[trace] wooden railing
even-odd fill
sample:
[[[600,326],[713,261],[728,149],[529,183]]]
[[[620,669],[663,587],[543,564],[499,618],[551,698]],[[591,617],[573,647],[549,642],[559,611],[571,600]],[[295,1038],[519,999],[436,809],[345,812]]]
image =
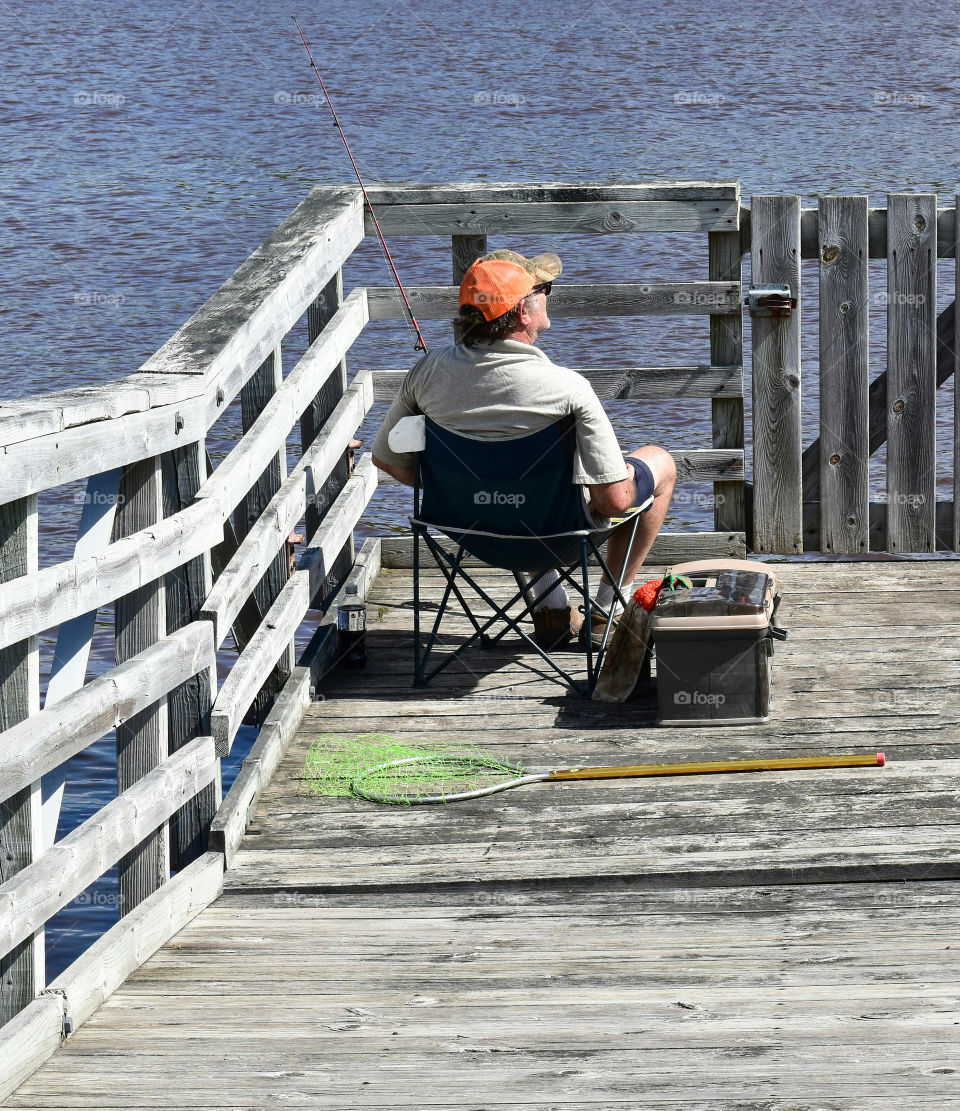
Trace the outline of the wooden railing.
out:
[[[936,194],[890,194],[886,208],[870,208],[867,196],[822,196],[816,208],[802,209],[799,196],[753,197],[750,211],[744,213],[744,239],[751,252],[753,283],[787,283],[799,303],[789,320],[753,319],[753,548],[759,552],[798,552],[810,549],[833,553],[960,551],[960,398],[955,371],[958,343],[955,299],[937,315],[937,260],[955,257],[959,198],[939,209]],[[801,443],[800,302],[801,261],[818,259],[819,315],[819,437],[803,451]],[[937,502],[936,391],[954,375],[953,498]],[[869,314],[872,300],[886,309],[886,369],[871,382],[869,376]],[[886,443],[886,499],[870,501],[869,457]],[[886,283],[870,282],[868,260],[886,260]],[[960,292],[960,272],[953,261],[949,271]]]
[[[354,570],[353,529],[376,486],[376,470],[364,456],[350,475],[347,448],[374,400],[372,373],[362,370],[348,386],[344,356],[369,319],[365,289],[342,298],[340,269],[364,235],[361,201],[354,189],[318,188],[195,316],[135,374],[109,386],[76,390],[0,405],[0,906],[0,1093],[8,1090],[117,984],[221,889],[225,858],[232,855],[254,801],[335,645],[336,587],[351,572],[363,588],[377,566],[377,545],[367,544]],[[67,760],[116,729],[117,796],[55,844],[42,822],[55,829],[59,797],[41,803],[40,778],[61,772]],[[51,917],[117,864],[121,920],[50,985],[44,977],[44,927]],[[87,490],[74,557],[39,570],[38,494],[84,478]],[[244,717],[256,701],[274,704],[230,794],[221,804],[220,757],[227,755]],[[96,612],[114,605],[117,665],[84,684]],[[239,400],[244,434],[216,468],[210,465],[204,443],[234,400]],[[281,343],[306,314],[310,346],[285,376],[281,366]],[[40,706],[38,635],[57,629],[57,645],[45,706]],[[311,605],[327,611],[306,654],[294,661],[294,636]],[[217,651],[232,629],[239,653],[217,690]],[[309,532],[306,548],[291,575],[286,540],[304,518]],[[287,440],[299,421],[304,452],[288,476]]]
[[[0,1023],[0,1094],[16,1085],[144,959],[217,895],[256,801],[299,721],[314,683],[335,656],[337,591],[352,581],[362,598],[381,564],[404,565],[413,553],[403,537],[368,541],[355,559],[352,533],[378,482],[368,456],[350,470],[348,445],[373,403],[392,399],[408,367],[363,369],[348,380],[345,357],[369,321],[399,319],[401,305],[390,287],[358,288],[343,297],[342,267],[369,229],[355,188],[318,187],[195,316],[136,373],[117,383],[0,404]],[[735,183],[673,183],[611,186],[519,185],[381,187],[370,190],[386,234],[451,236],[452,285],[408,287],[419,318],[453,320],[458,279],[488,245],[487,234],[682,234],[707,238],[709,269],[701,281],[556,286],[550,314],[559,317],[669,315],[709,321],[709,348],[699,365],[595,367],[584,371],[602,399],[700,399],[711,402],[712,446],[695,450],[674,443],[680,477],[714,484],[714,530],[659,536],[653,559],[744,553],[749,535],[758,551],[799,551],[812,536],[829,551],[866,551],[872,511],[865,501],[865,461],[890,425],[890,491],[924,495],[916,511],[899,498],[882,523],[892,551],[932,547],[931,389],[953,371],[953,306],[940,319],[941,340],[949,327],[949,360],[936,345],[935,258],[954,255],[955,211],[936,213],[936,197],[891,199],[890,214],[868,210],[862,198],[824,198],[819,213],[802,212],[797,198],[757,198],[745,209]],[[745,485],[741,261],[752,243],[754,282],[787,282],[798,297],[801,257],[821,258],[821,329],[831,344],[822,345],[821,440],[800,453],[799,307],[789,320],[753,320],[754,511]],[[42,833],[40,779],[116,729],[119,786],[116,798],[58,843]],[[121,920],[49,986],[43,972],[43,930],[50,917],[115,864],[119,865]],[[890,259],[892,357],[888,385],[867,384],[862,322],[866,311],[865,259],[880,254]],[[85,479],[87,492],[73,558],[39,570],[37,494]],[[221,800],[220,765],[252,707],[266,720],[226,799]],[[114,605],[117,665],[84,684],[96,613]],[[205,445],[227,408],[239,399],[243,436],[214,469]],[[285,376],[280,361],[285,336],[306,315],[309,347]],[[37,637],[57,629],[57,649],[42,709]],[[309,646],[296,661],[293,637],[311,606],[324,613]],[[304,520],[308,543],[292,574],[287,563],[287,537]],[[239,651],[218,689],[217,655],[231,630]],[[287,439],[299,423],[301,458],[287,475]]]
[[[582,370],[602,400],[699,398],[711,400],[712,447],[692,450],[671,443],[680,481],[713,483],[715,530],[661,534],[650,556],[654,559],[670,561],[705,555],[744,555],[747,523],[744,472],[744,432],[740,198],[738,183],[689,182],[615,185],[517,184],[375,187],[369,192],[385,235],[452,236],[452,285],[407,287],[418,320],[455,318],[458,282],[471,263],[488,249],[488,234],[512,236],[582,234],[686,235],[681,244],[707,240],[709,270],[701,281],[580,284],[564,281],[555,286],[550,301],[551,318],[669,317],[709,322],[710,342],[699,365],[623,366]],[[367,288],[370,320],[401,319],[402,303],[389,286]],[[391,537],[384,540],[383,559],[387,565],[406,566],[413,560],[410,538]],[[374,383],[376,400],[392,398],[405,370],[376,370]]]

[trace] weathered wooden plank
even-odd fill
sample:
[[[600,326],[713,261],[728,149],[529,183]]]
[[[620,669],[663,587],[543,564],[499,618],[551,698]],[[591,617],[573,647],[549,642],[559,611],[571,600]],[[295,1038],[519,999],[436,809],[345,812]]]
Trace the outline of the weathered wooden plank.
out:
[[[195,675],[207,672],[215,664],[215,648],[210,623],[204,621],[194,623],[168,635],[30,718],[8,728],[0,736],[0,799],[8,798],[111,731],[116,725],[150,706]]]
[[[869,434],[870,454],[875,453],[887,440],[887,373],[885,369],[870,383],[868,399],[869,411]],[[938,387],[948,380],[954,371],[955,353],[956,349],[954,335],[956,317],[954,301],[937,316],[937,383]],[[803,457],[803,484],[804,496],[807,501],[814,501],[819,496],[820,482],[819,470],[820,442],[818,437],[805,449]]]
[[[671,452],[676,465],[678,483],[689,481],[703,482],[720,479],[742,479],[744,475],[744,453],[742,449],[710,449],[679,450]],[[385,486],[404,485],[383,471],[380,482]]]
[[[167,692],[168,730],[168,751],[174,752],[190,739],[210,734],[209,715],[216,687],[216,654],[205,667],[199,667],[183,682]],[[166,575],[164,583],[167,634],[197,625],[201,606],[211,587],[212,575],[210,552],[205,552]],[[219,803],[219,779],[192,798],[175,816],[171,824],[171,867],[179,871],[205,851],[209,825]],[[172,516],[192,504],[206,474],[205,445],[197,443],[167,454],[162,461],[164,516]]]
[[[220,504],[229,503],[230,509],[253,484],[285,442],[294,424],[319,388],[335,374],[346,352],[362,330],[367,320],[366,298],[364,290],[356,290],[346,300],[327,327],[288,374],[281,388],[264,407],[240,443],[220,464],[198,493],[198,497],[214,499]]]
[[[741,372],[738,391],[733,395],[712,393],[712,443],[715,448],[744,449],[744,412]],[[710,317],[710,342],[711,362],[716,365],[738,366],[743,362],[743,325],[742,314]],[[733,281],[741,284],[742,273],[740,235],[739,231],[711,232],[708,238],[709,277],[711,281]],[[742,482],[714,482],[714,523],[717,531],[743,531],[746,526],[745,490]]]
[[[0,502],[170,450],[182,442],[200,439],[217,415],[225,394],[236,395],[242,384],[275,347],[362,239],[362,197],[355,187],[318,187],[180,330],[140,368],[144,377],[124,380],[123,396],[138,398],[138,385],[181,374],[198,380],[166,389],[168,399],[158,408],[134,412],[111,421],[111,436],[104,436],[102,421],[114,416],[114,405],[104,392],[83,410],[82,424],[49,433],[50,424],[67,424],[70,400],[60,403],[53,394],[39,408],[34,432],[25,412],[14,410],[6,421],[0,410],[0,443],[7,427],[11,430],[0,457]]]
[[[868,250],[870,259],[887,259],[887,208],[870,208],[868,212]],[[955,257],[956,229],[955,210],[951,206],[937,209],[937,254],[939,258],[951,258]],[[818,212],[816,208],[804,208],[801,212],[801,250],[803,259],[817,259],[819,255]]]
[[[950,800],[958,761],[897,760],[886,768],[820,772],[662,779],[655,784],[627,780],[565,788],[554,786],[524,788],[480,802],[430,812],[384,811],[351,799],[316,799],[312,814],[305,808],[282,817],[241,849],[227,882],[230,887],[261,886],[268,866],[271,886],[352,885],[369,883],[458,883],[523,877],[589,875],[588,861],[604,859],[602,876],[630,875],[688,883],[698,874],[716,884],[738,884],[763,873],[765,882],[792,882],[818,870],[878,881],[884,868],[931,878],[940,864],[949,865],[957,820]],[[549,763],[516,748],[513,755],[533,767],[553,766],[564,757],[554,753]],[[583,747],[558,737],[558,744],[577,763],[583,763]],[[596,752],[589,762],[610,763],[609,749]],[[465,729],[446,724],[451,741]],[[395,725],[397,735],[418,735]]]
[[[76,558],[0,585],[0,645],[8,645],[106,604],[121,595],[137,589],[144,583],[160,577],[210,548],[222,539],[223,525],[207,504],[190,506],[176,517],[115,541],[102,553]]]
[[[625,201],[651,200],[674,201],[729,201],[739,197],[739,182],[705,181],[620,182],[537,182],[466,182],[415,184],[377,184],[368,186],[368,194],[374,206],[495,202],[509,200],[523,203]]]
[[[798,196],[756,196],[752,198],[751,260],[753,285],[787,284],[799,303],[789,318],[752,317],[753,430],[754,446],[754,550],[759,553],[793,553],[802,551],[801,425],[800,394],[800,200]]]
[[[97,615],[96,610],[63,623],[58,629],[55,649],[44,699],[44,706],[51,706],[84,684]],[[87,481],[74,550],[74,557],[100,551],[109,545],[113,529],[121,472],[117,469],[101,475],[91,476]],[[43,786],[43,829],[44,845],[52,844],[56,835],[68,767],[64,765],[51,772]]]
[[[321,486],[336,464],[344,457],[353,436],[374,401],[371,371],[360,371],[319,433],[221,572],[203,605],[203,616],[215,623],[217,645],[221,644],[235,621],[249,592],[249,585],[258,579],[273,554],[284,546],[289,534],[310,504],[308,491]]]
[[[888,196],[888,277],[887,300],[888,364],[888,433],[887,464],[888,550],[924,552],[935,550],[936,454],[935,440],[936,402],[936,194],[892,194]]]
[[[300,416],[301,444],[304,454],[315,441],[342,398],[347,384],[347,369],[345,360],[341,360],[335,374],[329,377]],[[350,476],[350,458],[346,450],[322,483],[311,481],[320,477],[310,472],[308,476],[308,501],[305,524],[308,537],[313,535]],[[307,320],[309,340],[314,343],[338,312],[343,298],[342,272],[338,271],[310,307]],[[330,581],[324,584],[314,602],[315,607],[323,607],[335,582],[346,574],[353,560],[353,540],[351,535],[339,557],[330,568]]]
[[[867,223],[868,196],[824,196],[820,198],[819,228],[820,244],[819,291],[820,381],[820,547],[822,551],[854,554],[869,551],[869,452],[868,397],[869,381],[869,301]]]
[[[274,397],[249,433],[199,489],[195,503],[154,527],[118,540],[101,553],[79,557],[0,587],[0,645],[9,644],[104,605],[146,582],[160,577],[210,549],[222,539],[223,521],[244,492],[248,490],[284,441],[309,394],[329,372],[364,325],[363,295],[361,290],[345,302],[340,323],[329,329],[289,374],[282,391]]]
[[[6,1098],[61,1046],[65,1017],[75,1031],[126,978],[222,892],[223,861],[219,854],[209,853],[194,862],[93,943],[15,1022],[0,1031],[0,1100]]]
[[[147,387],[137,382],[135,374],[112,383],[110,391],[105,391],[101,385],[88,385],[3,401],[0,405],[0,445],[6,446],[52,433],[60,432],[77,425],[114,419],[149,409],[153,400]]]
[[[297,666],[292,671],[284,687],[276,699],[249,754],[245,758],[236,779],[214,818],[210,833],[211,848],[223,854],[226,869],[230,867],[265,785],[269,782],[302,720],[305,707],[310,701],[313,678],[309,667]]]
[[[30,1003],[13,1018],[0,1026],[0,1103],[12,1094],[60,1046],[64,1015],[62,998],[56,995],[41,995]]]
[[[0,922],[0,949],[7,950],[28,936],[121,858],[145,840],[150,832],[162,824],[190,797],[213,780],[219,769],[211,737],[195,738],[153,769],[48,850],[42,857],[0,885],[0,894],[6,898],[9,911]]]
[[[276,454],[269,458],[263,471],[241,500],[234,513],[235,531],[241,543],[279,490],[287,474],[286,441],[285,436]],[[245,436],[257,437],[253,429],[258,419],[283,386],[281,351],[278,347],[241,391],[242,419]],[[267,559],[262,575],[252,581],[254,599],[259,612],[265,615],[289,578],[289,562],[285,543]],[[262,685],[254,704],[255,721],[261,721],[277,693],[284,685],[294,665],[294,646],[292,640],[271,669],[264,671]]]
[[[885,501],[870,501],[867,506],[869,525],[869,550],[875,553],[888,551],[887,537],[888,506]],[[936,551],[953,551],[952,534],[954,514],[954,503],[950,501],[937,501],[935,509],[936,535]],[[821,547],[820,502],[805,502],[803,509],[804,531],[804,543],[807,551],[816,551]]]
[[[0,455],[0,499],[55,487],[73,480],[113,469],[125,461],[142,460],[203,436],[208,425],[205,398],[199,397],[188,402],[167,405],[117,418],[110,422],[108,435],[104,423],[83,424],[61,432],[18,443],[3,449]]]
[[[533,201],[521,200],[487,201],[469,200],[451,203],[416,203],[382,204],[376,209],[382,232],[394,235],[526,235],[584,233],[600,234],[706,232],[738,230],[739,199],[731,198],[724,200],[605,199],[592,201]],[[367,235],[375,232],[372,219],[366,215]]]
[[[286,477],[286,454],[285,449],[267,457],[265,467],[240,499],[234,514],[234,526],[238,540],[242,542]],[[241,391],[241,416],[244,438],[250,434],[257,420],[278,392],[283,388],[282,351],[277,347],[251,377]],[[261,581],[255,589],[261,608],[266,609],[272,598],[264,605]]]
[[[740,286],[735,282],[648,282],[609,284],[564,283],[555,285],[550,300],[550,316],[557,318],[581,318],[647,315],[700,315],[736,313],[740,311]],[[453,320],[458,312],[458,288],[454,286],[406,286],[406,291],[418,319]],[[371,321],[405,319],[403,303],[394,287],[374,286],[366,289]]]
[[[369,808],[352,798],[321,799],[300,788],[303,753],[299,748],[283,766],[279,797],[271,791],[271,805],[257,818],[255,843],[246,846],[257,850],[300,847],[312,849],[318,835],[327,847],[371,849],[440,840],[448,847],[485,840],[529,824],[532,810],[545,833],[556,839],[578,840],[596,835],[615,836],[635,823],[646,823],[651,833],[661,834],[700,822],[716,833],[746,828],[795,828],[794,819],[782,812],[782,782],[742,778],[719,798],[704,797],[698,784],[662,795],[648,783],[612,791],[603,786],[580,785],[576,792],[542,791],[536,800],[516,792],[504,796],[493,810],[473,809],[446,816],[441,808],[427,808],[412,822],[405,810],[373,815]],[[838,794],[858,809],[870,807],[872,826],[899,826],[906,838],[914,826],[953,826],[955,822],[950,803],[954,785],[948,772],[939,773],[936,761],[926,761],[929,782],[875,777],[873,782],[840,782],[824,778],[824,790],[805,801],[802,819],[815,826],[837,819]],[[565,759],[540,746],[516,745],[513,751],[532,769],[566,765]],[[485,715],[494,700],[475,700],[476,713]],[[591,762],[608,763],[613,755],[609,750],[591,757]],[[303,732],[308,733],[315,716],[311,713]],[[411,728],[408,721],[397,728],[405,733]]]
[[[220,853],[208,852],[187,865],[166,884],[100,937],[50,985],[52,991],[63,992],[65,1010],[76,1031],[127,978],[222,892],[224,864]]]
[[[697,366],[659,367],[578,368],[576,372],[585,377],[601,400],[638,399],[651,400],[687,398],[743,398],[743,371],[741,365]],[[392,402],[408,371],[391,369],[373,371],[376,402]],[[740,444],[716,445],[743,448],[742,438]],[[733,316],[720,319],[735,321]]]
[[[266,616],[263,624],[248,644],[221,687],[211,715],[218,755],[227,755],[237,730],[258,689],[265,668],[271,667],[298,627],[333,563],[377,486],[377,470],[365,455],[328,512],[300,559],[298,566]]]
[[[954,319],[954,441],[953,464],[953,494],[954,512],[952,549],[956,552],[960,552],[960,319],[955,312]],[[958,195],[954,207],[954,226],[956,239],[960,241],[960,195]],[[955,289],[955,302],[960,299],[960,262],[956,266]],[[937,385],[940,385],[940,349],[938,343],[937,358]],[[939,318],[938,320],[938,340],[939,338]],[[938,243],[940,238],[938,229]]]
[[[725,448],[723,449],[695,449],[687,451],[671,451],[677,470],[677,482],[692,481],[709,481],[719,479],[742,479],[744,475],[744,453],[742,449]]]
[[[387,883],[401,887],[420,887],[446,882],[561,881],[598,875],[628,878],[634,883],[692,885],[705,876],[718,886],[834,882],[859,880],[892,881],[954,878],[958,863],[951,830],[912,830],[910,846],[899,844],[899,831],[890,830],[830,838],[819,832],[792,828],[781,834],[769,831],[747,834],[741,831],[713,834],[714,851],[698,848],[686,853],[678,850],[676,837],[648,837],[631,853],[618,838],[598,836],[583,842],[555,839],[532,842],[512,837],[516,853],[492,853],[490,840],[456,846],[439,853],[422,847],[414,858],[406,846],[363,853],[333,848],[309,852],[302,847],[280,850],[240,849],[228,880],[234,886],[339,890]]]
[[[38,777],[0,803],[0,885],[30,866],[43,852],[41,798],[41,786]],[[5,731],[39,713],[39,656],[37,638],[33,636],[0,649],[0,729]],[[0,944],[0,1027],[30,1004],[45,984],[44,934],[41,921],[39,931],[32,937],[26,935],[18,946]],[[38,509],[36,496],[29,496],[12,503],[0,505],[0,582],[36,574],[38,565]]]
[[[763,1033],[781,1017],[771,1013],[737,1043],[718,1046],[661,1046],[658,1051],[571,1044],[571,1038],[555,1047],[540,1048],[509,1040],[436,1037],[433,1046],[400,1046],[405,1039],[393,1038],[388,1059],[371,1080],[370,1059],[378,1050],[341,1048],[334,1062],[326,1053],[299,1048],[292,1077],[290,1054],[280,1046],[247,1054],[233,1053],[225,1037],[218,1046],[190,1056],[190,1071],[173,1076],[156,1053],[143,1050],[123,1053],[124,1074],[136,1088],[141,1107],[177,1106],[182,1111],[235,1111],[255,1088],[263,1101],[322,1111],[388,1111],[401,1108],[442,1108],[447,1111],[493,1107],[507,1111],[555,1111],[564,1107],[604,1111],[643,1107],[635,1093],[651,1093],[646,1105],[661,1111],[716,1111],[727,1103],[742,1111],[815,1111],[854,1107],[859,1111],[884,1111],[893,1090],[902,1111],[922,1111],[951,1105],[952,1091],[948,1034],[929,1045],[907,1032],[888,1052],[859,1045],[839,1055],[840,1038],[823,1037],[817,1046],[791,1045],[789,1054]],[[53,1083],[30,1080],[31,1103],[17,1102],[21,1108],[129,1108],[125,1092],[110,1084],[115,1074],[104,1063],[80,1058],[71,1062],[71,1104],[66,1106]],[[441,996],[419,992],[408,979],[402,985],[409,1006],[437,1006]],[[230,1054],[231,1066],[219,1080],[214,1076],[225,1052]],[[615,967],[623,978],[638,974],[630,960]],[[685,1008],[687,1000],[660,1000],[659,1007]],[[351,1028],[356,1017],[341,1009],[340,1022]],[[497,980],[498,991],[529,987]],[[563,1009],[557,1023],[576,1015],[576,1009]],[[562,967],[550,962],[551,976],[563,976]],[[92,1093],[100,1089],[110,1093],[95,1104]],[[831,1066],[817,1069],[812,1063],[826,1060]],[[350,999],[362,1008],[368,998]],[[533,1015],[528,1030],[538,1029]]]
[[[162,697],[152,705],[136,713],[118,726],[116,733],[117,788],[120,795],[164,761],[168,754],[168,724],[166,698]],[[165,582],[158,578],[117,599],[115,606],[116,662],[120,664],[163,638],[166,632]],[[151,827],[143,844],[134,843],[118,864],[119,914],[126,913],[163,884],[170,875],[170,856],[167,826]],[[153,458],[127,465],[122,479],[116,524],[118,536],[123,536],[147,529],[163,517],[162,472],[160,457]],[[103,872],[87,876],[87,883]]]
[[[734,558],[745,558],[745,542],[743,533],[722,533],[692,532],[688,533],[661,533],[654,542],[648,561],[650,563],[670,564],[698,558],[709,558],[727,556]],[[383,566],[389,568],[412,568],[412,538],[408,536],[383,536],[382,541],[382,554]],[[469,554],[462,561],[464,566],[485,566]],[[431,559],[429,551],[424,544],[421,550],[422,558]]]

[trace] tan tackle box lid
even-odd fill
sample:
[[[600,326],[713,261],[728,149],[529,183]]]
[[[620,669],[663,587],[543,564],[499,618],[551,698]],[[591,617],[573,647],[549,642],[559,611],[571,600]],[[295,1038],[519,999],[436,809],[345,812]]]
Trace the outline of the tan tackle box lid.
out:
[[[686,577],[692,581],[693,588],[662,592],[652,613],[652,632],[655,638],[657,632],[708,630],[734,632],[766,629],[769,625],[775,608],[776,580],[773,569],[768,565],[755,561],[726,558],[713,558],[680,564],[669,568],[667,573]]]

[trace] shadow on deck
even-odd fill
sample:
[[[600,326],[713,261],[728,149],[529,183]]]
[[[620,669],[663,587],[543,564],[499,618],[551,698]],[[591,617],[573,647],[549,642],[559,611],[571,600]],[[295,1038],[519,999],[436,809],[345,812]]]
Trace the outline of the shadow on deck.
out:
[[[776,651],[772,721],[754,727],[671,729],[654,727],[650,700],[615,708],[585,701],[547,681],[535,658],[510,648],[467,656],[423,691],[412,691],[410,572],[382,571],[369,598],[369,664],[364,672],[331,675],[266,791],[218,900],[142,967],[7,1104],[14,1107],[347,1108],[609,1108],[764,1109],[939,1108],[960,1104],[957,995],[960,901],[956,739],[960,713],[960,596],[952,563],[783,565],[781,619],[791,638]],[[411,738],[464,739],[533,765],[885,750],[888,767],[532,787],[448,808],[403,810],[311,795],[301,782],[305,752],[318,733],[375,731]]]

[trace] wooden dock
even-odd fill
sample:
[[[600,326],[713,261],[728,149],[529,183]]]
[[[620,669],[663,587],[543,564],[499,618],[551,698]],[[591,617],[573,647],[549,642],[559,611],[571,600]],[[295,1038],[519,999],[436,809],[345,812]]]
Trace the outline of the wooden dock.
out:
[[[950,562],[899,562],[779,565],[789,639],[776,650],[772,722],[752,727],[658,728],[646,698],[616,708],[583,700],[545,678],[538,660],[507,640],[500,651],[472,653],[424,691],[412,692],[411,572],[384,568],[369,591],[368,668],[330,674],[292,737],[225,876],[223,894],[150,958],[6,1104],[18,1108],[397,1108],[659,1108],[816,1111],[960,1106],[960,825],[956,737],[960,721],[960,594]],[[304,754],[319,733],[378,731],[413,738],[468,740],[531,765],[885,750],[888,767],[531,787],[446,808],[398,809],[318,796],[303,787]],[[513,581],[489,570],[488,588]]]
[[[780,565],[788,641],[778,648],[769,724],[695,729],[656,728],[650,697],[617,707],[586,701],[555,685],[517,643],[463,658],[422,691],[412,691],[410,536],[353,537],[381,480],[368,455],[353,460],[351,444],[375,404],[391,401],[410,366],[358,366],[356,342],[370,325],[404,316],[391,286],[344,287],[344,269],[373,226],[357,187],[320,185],[140,369],[116,382],[0,404],[0,1102],[35,1108],[549,1108],[678,1107],[732,1111],[839,1111],[960,1105],[957,990],[960,587],[948,553],[960,553],[960,313],[936,301],[945,265],[959,295],[960,196],[895,193],[877,208],[864,196],[742,196],[738,181],[567,183],[558,182],[375,186],[369,191],[388,236],[433,236],[433,260],[451,268],[452,285],[428,285],[440,268],[409,275],[408,295],[431,337],[449,337],[461,275],[487,249],[574,233],[583,261],[594,266],[613,236],[651,237],[615,282],[558,282],[550,310],[560,328],[582,319],[670,318],[700,349],[669,339],[658,353],[625,350],[622,364],[576,366],[603,400],[702,406],[703,441],[679,420],[667,448],[678,466],[677,508],[713,493],[711,521],[657,537],[650,564],[716,556],[826,557]],[[303,785],[304,752],[317,734],[380,731],[411,738],[464,739],[533,765],[885,750],[887,768],[534,787],[447,809],[403,811],[311,795]],[[44,967],[47,923],[117,866],[119,920],[52,981]],[[106,738],[116,740],[117,792],[93,815],[57,840],[60,792],[74,757]],[[363,673],[338,672],[336,613],[348,592],[368,602],[370,664]],[[115,667],[86,678],[98,614],[115,622]],[[39,549],[50,515],[76,523],[76,547],[57,563]],[[800,362],[801,321],[816,266],[820,350]],[[259,732],[224,798],[221,766],[245,721]],[[885,370],[871,378],[870,305],[887,306]],[[954,390],[953,460],[938,450],[938,388]],[[819,388],[819,433],[806,444],[801,374]],[[646,269],[669,250],[684,256],[683,281]],[[297,632],[308,613],[320,614],[311,643],[298,655]],[[485,568],[489,588],[514,586],[509,575]],[[40,650],[56,640],[46,684]],[[291,564],[289,536],[307,535]]]

